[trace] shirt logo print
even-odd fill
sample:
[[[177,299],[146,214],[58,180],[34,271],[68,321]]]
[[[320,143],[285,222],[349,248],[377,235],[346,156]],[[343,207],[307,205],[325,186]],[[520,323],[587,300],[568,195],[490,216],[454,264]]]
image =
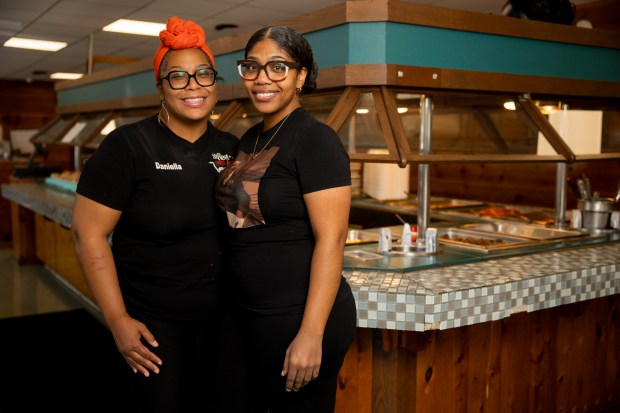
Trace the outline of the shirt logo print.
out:
[[[210,165],[212,165],[218,174],[227,166],[230,164],[233,158],[231,155],[226,154],[222,154],[218,152],[219,153],[212,153],[212,157],[213,161],[209,162]]]
[[[176,163],[163,163],[155,162],[155,167],[156,169],[169,170],[183,170],[182,165],[175,162]]]

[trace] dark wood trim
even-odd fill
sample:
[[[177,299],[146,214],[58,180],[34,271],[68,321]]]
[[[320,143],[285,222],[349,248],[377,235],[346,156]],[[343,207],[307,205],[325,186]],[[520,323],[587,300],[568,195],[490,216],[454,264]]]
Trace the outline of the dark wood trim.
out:
[[[407,155],[407,163],[425,163],[429,164],[452,163],[460,164],[471,163],[530,163],[534,162],[539,163],[551,163],[566,162],[566,159],[560,155],[547,155],[525,154],[436,154],[422,155],[411,153]]]
[[[390,128],[392,132],[393,138],[396,142],[396,148],[399,158],[399,166],[404,167],[407,165],[406,154],[411,151],[402,122],[399,117],[398,110],[393,93],[385,85],[380,87],[382,105],[384,105],[389,122]]]
[[[389,13],[388,20],[402,23],[466,31],[556,42],[620,49],[620,37],[617,32],[604,30],[589,29],[566,25],[523,19],[443,8],[424,4],[415,4],[399,1],[389,0]],[[351,1],[350,7],[361,8],[365,7],[364,3],[374,3],[373,0]]]
[[[541,132],[556,152],[561,155],[570,162],[575,161],[575,155],[559,134],[530,99],[517,99],[513,101],[517,104],[536,126]]]
[[[614,82],[590,80],[496,73],[464,70],[384,64],[361,64],[357,65],[346,65],[322,69],[317,80],[319,89],[347,86],[380,86],[384,85],[416,88],[422,90],[453,90],[504,93],[514,95],[520,95],[525,93],[555,96],[566,96],[569,90],[572,97],[590,97],[617,98],[620,94],[620,83]]]
[[[361,92],[358,88],[347,87],[340,96],[338,101],[330,113],[327,119],[326,124],[333,128],[336,131],[340,131],[346,120],[350,115],[358,100]]]
[[[599,160],[603,160],[620,159],[620,152],[611,152],[609,153],[596,154],[580,155],[576,155],[575,157],[575,161],[584,161]]]
[[[128,63],[108,69],[102,70],[85,76],[79,79],[63,81],[58,82],[54,85],[56,92],[86,85],[111,79],[119,78],[133,74],[148,71],[153,71],[153,64],[151,59],[144,59],[139,61]],[[155,84],[155,79],[153,76],[153,81]]]
[[[230,123],[237,119],[235,115],[244,108],[240,100],[232,100],[220,117],[214,124],[219,129],[225,130],[229,127]]]
[[[592,97],[617,98],[620,94],[620,83],[611,82],[568,79],[459,70],[412,66],[377,64],[360,64],[358,65],[346,65],[322,69],[317,80],[318,91],[347,86],[360,86],[364,87],[389,86],[408,87],[424,90],[453,90],[495,92],[517,95],[524,93],[565,96],[568,89],[572,97]],[[58,113],[90,112],[122,108],[159,106],[159,100],[156,94],[144,96],[111,100],[91,103],[61,106],[57,108]],[[241,82],[219,85],[218,90],[220,101],[245,99],[247,95]]]
[[[380,88],[375,87],[371,90],[379,123],[389,152],[394,158],[398,159],[399,164],[407,165],[403,156],[398,149],[390,122],[387,108],[384,103]]]
[[[615,31],[580,28],[575,26],[558,24],[451,9],[423,4],[417,4],[394,0],[356,0],[345,2],[286,20],[272,23],[291,27],[303,33],[313,32],[346,23],[388,21],[409,24],[515,37],[539,40],[602,47],[620,49],[620,39]],[[217,39],[210,43],[210,47],[216,55],[243,49],[248,38],[260,27],[255,28],[223,39]]]

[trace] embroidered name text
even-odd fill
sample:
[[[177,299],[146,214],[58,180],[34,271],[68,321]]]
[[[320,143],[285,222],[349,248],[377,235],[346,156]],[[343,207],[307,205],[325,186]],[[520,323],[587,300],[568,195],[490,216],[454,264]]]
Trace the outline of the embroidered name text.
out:
[[[155,162],[155,165],[156,169],[173,170],[181,170],[183,169],[181,165],[176,163],[171,163],[173,164],[167,163],[161,163]]]

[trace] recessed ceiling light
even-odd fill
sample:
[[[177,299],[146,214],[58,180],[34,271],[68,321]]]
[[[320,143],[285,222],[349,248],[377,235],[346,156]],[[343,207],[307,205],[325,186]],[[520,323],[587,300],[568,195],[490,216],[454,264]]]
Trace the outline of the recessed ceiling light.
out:
[[[52,79],[56,79],[71,80],[78,79],[84,76],[80,73],[73,73],[57,72],[50,75],[51,80]]]
[[[166,29],[166,24],[132,20],[120,19],[102,28],[103,31],[122,33],[143,35],[152,36],[159,36],[160,32]]]
[[[7,40],[4,44],[4,46],[7,47],[19,48],[36,50],[49,51],[57,51],[67,46],[67,43],[63,42],[40,40],[14,37]]]
[[[218,31],[220,31],[228,29],[234,29],[239,27],[239,26],[235,24],[231,24],[226,23],[222,24],[219,24],[215,26],[215,30]]]

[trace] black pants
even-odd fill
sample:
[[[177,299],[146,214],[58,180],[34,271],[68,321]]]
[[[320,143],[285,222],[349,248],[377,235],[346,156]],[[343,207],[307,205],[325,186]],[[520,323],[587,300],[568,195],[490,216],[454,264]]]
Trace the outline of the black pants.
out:
[[[303,314],[265,315],[247,312],[243,312],[240,321],[243,330],[247,368],[247,382],[249,397],[249,411],[254,413],[329,413],[334,411],[338,374],[355,333],[356,321],[356,310],[354,298],[351,294],[347,295],[335,303],[327,322],[323,339],[322,360],[319,377],[296,392],[286,392],[285,387],[286,377],[281,376],[282,369],[286,350],[296,335],[301,324]]]
[[[157,320],[142,320],[156,337],[159,347],[150,349],[163,360],[159,375],[151,372],[150,377],[145,377],[140,373],[135,374],[127,365],[127,376],[130,396],[132,404],[132,412],[167,413],[178,413],[201,412],[208,413],[220,411],[215,405],[218,364],[218,342],[221,317],[217,315],[210,319],[203,319],[199,321],[174,322]]]

